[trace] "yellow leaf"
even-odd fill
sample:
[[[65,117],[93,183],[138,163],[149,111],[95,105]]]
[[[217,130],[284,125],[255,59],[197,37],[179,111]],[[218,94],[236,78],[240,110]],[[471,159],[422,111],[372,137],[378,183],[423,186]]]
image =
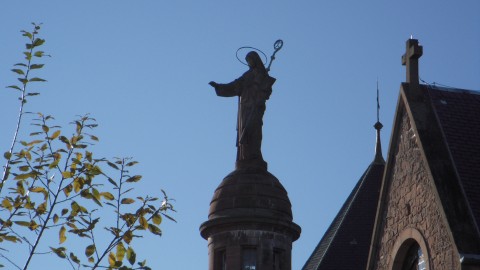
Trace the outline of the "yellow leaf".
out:
[[[80,192],[80,191],[83,187],[84,186],[84,182],[82,178],[76,178],[73,183],[73,186],[74,190],[76,193]]]
[[[60,135],[61,131],[59,130],[58,130],[54,132],[50,138],[50,139],[54,140],[55,139]]]
[[[134,203],[134,200],[130,198],[125,198],[121,200],[121,204],[130,204]]]
[[[129,246],[127,252],[127,258],[130,264],[133,265],[136,261],[136,254],[134,250]]]
[[[112,252],[110,252],[108,258],[108,259],[110,266],[113,266],[111,267],[115,266],[116,261],[115,254]]]
[[[85,251],[85,255],[88,257],[92,256],[94,254],[95,250],[95,245],[91,245],[87,246],[87,247]]]
[[[102,196],[107,200],[113,200],[116,198],[109,192],[103,192],[99,194]]]
[[[12,210],[12,205],[8,199],[6,197],[2,202],[2,207],[6,208],[7,209],[11,212]]]
[[[54,214],[53,219],[55,225],[57,223],[59,219],[59,216],[56,214]]]
[[[31,192],[38,193],[42,193],[47,190],[44,189],[46,188],[41,187],[33,187],[28,190]]]
[[[71,184],[70,184],[66,186],[63,190],[65,194],[66,197],[68,197],[73,188]]]
[[[117,245],[116,250],[116,261],[123,261],[126,251],[126,250],[122,242],[121,242]]]
[[[40,225],[38,224],[33,220],[30,222],[29,229],[33,231],[37,229]]]
[[[145,229],[149,228],[148,227],[148,223],[144,216],[140,216],[139,221],[140,225]]]
[[[73,175],[73,173],[69,171],[66,171],[62,172],[62,177],[67,178],[71,178]]]
[[[162,221],[162,217],[158,214],[154,214],[156,215],[153,215],[152,219],[154,224],[159,225]]]
[[[127,244],[131,244],[130,243],[133,238],[133,233],[129,230],[124,234],[123,239]]]
[[[46,211],[47,206],[46,201],[44,202],[37,207],[36,212],[39,215],[41,215],[45,213]]]
[[[60,243],[61,245],[64,241],[65,243],[66,237],[65,232],[66,234],[66,228],[63,226],[62,226],[59,232],[59,237]]]

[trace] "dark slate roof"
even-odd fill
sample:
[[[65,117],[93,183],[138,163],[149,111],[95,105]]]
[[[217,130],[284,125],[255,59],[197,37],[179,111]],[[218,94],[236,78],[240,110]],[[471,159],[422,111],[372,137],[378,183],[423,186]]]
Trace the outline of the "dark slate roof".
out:
[[[324,270],[329,269],[342,270],[365,269],[367,262],[379,196],[381,182],[385,165],[382,157],[382,161],[373,161],[358,182],[312,254],[302,269],[305,270]]]
[[[460,89],[447,88],[430,85],[426,86],[438,120],[442,130],[464,192],[467,201],[469,205],[478,229],[480,224],[480,92]]]

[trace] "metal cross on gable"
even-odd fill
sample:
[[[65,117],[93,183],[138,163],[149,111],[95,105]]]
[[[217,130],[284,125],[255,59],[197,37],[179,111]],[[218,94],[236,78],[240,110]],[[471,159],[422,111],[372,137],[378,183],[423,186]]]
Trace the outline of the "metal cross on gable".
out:
[[[406,65],[406,82],[408,83],[419,84],[419,70],[418,59],[422,56],[423,52],[423,47],[419,43],[417,39],[410,38],[406,44],[406,51],[402,58],[402,65]]]

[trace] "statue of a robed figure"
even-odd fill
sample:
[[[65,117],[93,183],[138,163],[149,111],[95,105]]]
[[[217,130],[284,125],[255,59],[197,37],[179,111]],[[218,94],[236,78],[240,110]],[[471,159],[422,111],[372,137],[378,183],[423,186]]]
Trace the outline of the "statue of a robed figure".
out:
[[[237,126],[237,139],[236,143],[237,149],[236,168],[251,167],[262,167],[266,169],[266,163],[263,159],[261,151],[263,117],[266,107],[266,100],[268,100],[272,92],[272,86],[276,80],[268,74],[267,70],[258,54],[254,51],[250,51],[246,56],[246,60],[248,64],[249,68],[241,77],[227,84],[220,84],[213,81],[208,84],[214,87],[217,95],[224,97],[229,97],[238,96],[239,100]]]

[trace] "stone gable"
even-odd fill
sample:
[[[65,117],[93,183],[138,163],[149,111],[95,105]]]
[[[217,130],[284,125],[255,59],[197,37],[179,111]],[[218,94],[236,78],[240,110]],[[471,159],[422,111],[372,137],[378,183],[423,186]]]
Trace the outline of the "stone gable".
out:
[[[455,246],[433,181],[424,160],[418,143],[418,139],[411,124],[410,119],[403,109],[397,141],[397,145],[391,145],[395,150],[390,175],[386,175],[385,183],[389,185],[385,190],[387,194],[384,202],[383,212],[380,216],[379,235],[380,243],[376,244],[378,248],[375,269],[392,269],[395,260],[403,259],[396,257],[400,245],[409,238],[421,238],[415,240],[419,243],[426,258],[428,269],[460,269],[460,263],[458,253]],[[412,237],[409,231],[417,232],[416,237]]]

